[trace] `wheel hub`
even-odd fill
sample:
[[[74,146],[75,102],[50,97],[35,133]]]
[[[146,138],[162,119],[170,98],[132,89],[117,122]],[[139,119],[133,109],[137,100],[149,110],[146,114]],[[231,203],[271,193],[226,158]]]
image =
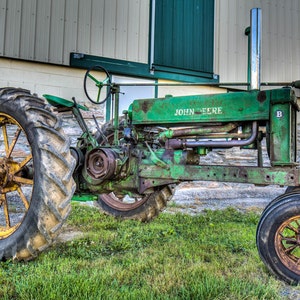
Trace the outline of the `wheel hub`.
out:
[[[0,193],[6,193],[11,191],[15,191],[18,187],[19,185],[14,181],[14,177],[16,173],[20,169],[20,165],[16,162],[9,158],[1,158],[0,161]]]
[[[281,260],[283,264],[295,273],[300,275],[300,216],[296,216],[284,221],[277,231],[275,237],[276,251]]]
[[[7,171],[5,167],[5,164],[3,163],[3,159],[0,159],[0,185],[2,188],[5,184]]]

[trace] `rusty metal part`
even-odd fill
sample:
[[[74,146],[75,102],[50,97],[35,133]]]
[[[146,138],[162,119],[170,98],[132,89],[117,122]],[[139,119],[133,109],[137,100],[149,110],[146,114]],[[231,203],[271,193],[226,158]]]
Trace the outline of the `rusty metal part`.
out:
[[[297,215],[290,218],[281,224],[281,225],[276,232],[275,237],[275,246],[276,252],[282,263],[291,271],[300,276],[300,263],[299,265],[300,259],[300,215]]]
[[[107,179],[111,178],[114,174],[117,166],[116,160],[116,156],[113,150],[104,148],[98,148],[91,150],[87,155],[85,164],[88,175],[92,177],[94,179]]]
[[[192,141],[177,139],[171,139],[166,142],[166,147],[169,149],[193,148],[200,147],[215,147],[220,148],[239,147],[246,146],[251,144],[256,140],[258,132],[258,125],[256,121],[252,123],[252,132],[249,138],[241,140],[235,140],[235,139],[228,141],[215,141],[211,140],[207,141]]]
[[[271,168],[267,167],[237,166],[226,166],[226,168],[221,165],[188,165],[184,166],[179,164],[170,165],[169,170],[150,165],[139,166],[139,174],[141,178],[157,180],[169,180],[173,179],[175,181],[192,181],[190,180],[199,181],[203,180],[206,181],[217,181],[226,182],[251,183],[259,185],[264,185],[299,186],[300,178],[300,174],[299,169],[288,167],[273,167]]]
[[[1,158],[0,161],[0,192],[3,193],[11,192],[17,190],[21,183],[22,184],[30,184],[30,186],[33,182],[32,178],[28,178],[23,176],[22,168],[26,169],[25,168],[27,163],[32,159],[32,155],[30,154],[21,162],[17,162],[10,158]]]
[[[197,127],[187,127],[170,129],[160,133],[159,137],[163,140],[167,138],[172,138],[186,136],[194,136],[209,135],[215,133],[220,133],[222,132],[227,133],[233,130],[238,127],[238,123],[229,123],[225,125],[213,125]]]
[[[6,178],[7,171],[3,159],[0,159],[0,186],[3,186],[5,182]]]

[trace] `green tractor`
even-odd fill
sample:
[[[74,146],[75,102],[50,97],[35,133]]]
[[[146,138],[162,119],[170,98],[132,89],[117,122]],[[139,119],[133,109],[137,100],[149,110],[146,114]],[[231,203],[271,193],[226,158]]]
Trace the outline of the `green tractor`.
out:
[[[296,156],[298,107],[294,89],[300,87],[300,81],[284,84],[284,87],[262,90],[260,86],[272,84],[262,84],[259,79],[258,64],[252,70],[247,90],[220,94],[173,97],[134,100],[119,118],[119,100],[120,86],[110,82],[110,76],[105,70],[98,67],[88,70],[85,77],[85,91],[87,80],[92,80],[99,90],[98,96],[94,99],[87,95],[94,103],[99,104],[107,100],[107,95],[101,100],[103,92],[111,94],[114,99],[114,115],[111,121],[101,126],[95,121],[94,134],[87,125],[80,111],[87,109],[73,101],[45,94],[47,102],[26,90],[11,88],[0,88],[0,255],[1,259],[29,260],[35,257],[54,241],[70,210],[70,201],[73,196],[92,195],[104,212],[117,217],[149,221],[165,208],[174,193],[175,186],[184,181],[217,181],[255,184],[262,186],[273,185],[288,186],[287,192],[269,203],[262,214],[257,230],[257,245],[260,256],[270,271],[283,280],[290,283],[298,283],[300,279],[300,198],[299,190],[300,174]],[[213,165],[202,163],[202,159],[213,149],[224,149],[234,147],[252,149],[258,153],[257,166]],[[72,111],[83,131],[75,147],[70,147],[69,139],[64,135],[59,111]],[[250,34],[252,46],[259,50],[257,35],[259,31],[253,22]],[[265,166],[262,159],[261,144],[265,138],[270,165]],[[99,81],[92,74],[93,69],[102,70],[106,77]],[[260,14],[259,10],[253,10],[253,18]],[[249,60],[255,64],[258,59]]]

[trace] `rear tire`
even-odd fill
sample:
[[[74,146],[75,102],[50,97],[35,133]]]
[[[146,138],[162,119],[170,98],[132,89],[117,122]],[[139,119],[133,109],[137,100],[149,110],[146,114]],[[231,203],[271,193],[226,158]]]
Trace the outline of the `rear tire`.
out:
[[[0,144],[1,148],[0,155],[0,207],[0,259],[4,260],[12,258],[16,260],[29,260],[36,256],[53,242],[70,211],[70,200],[75,190],[75,186],[72,175],[75,164],[69,150],[69,140],[63,133],[60,120],[50,109],[43,100],[32,95],[27,90],[4,88],[0,90],[0,136]]]
[[[135,202],[129,202],[123,201],[124,198],[120,198],[113,193],[107,194],[101,194],[98,199],[97,203],[104,212],[115,217],[119,217],[125,219],[132,219],[139,220],[144,222],[149,221],[156,217],[167,205],[167,202],[173,197],[174,193],[174,189],[172,185],[168,185],[148,195],[137,198]]]

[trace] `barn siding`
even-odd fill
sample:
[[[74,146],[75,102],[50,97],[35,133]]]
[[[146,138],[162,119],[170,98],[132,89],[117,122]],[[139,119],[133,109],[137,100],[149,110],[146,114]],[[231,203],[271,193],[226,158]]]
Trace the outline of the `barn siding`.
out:
[[[262,81],[291,81],[300,78],[300,0],[250,0],[216,0],[215,21],[216,30],[215,35],[215,72],[220,75],[220,81],[226,82],[231,81],[246,81],[247,77],[247,38],[244,34],[245,28],[250,25],[250,10],[254,7],[258,7],[262,9]]]
[[[94,55],[137,62],[148,63],[149,41],[149,10],[150,0],[0,0],[0,56],[63,65],[69,65],[69,58],[70,52],[77,52]],[[220,75],[220,81],[247,81],[247,38],[244,34],[244,30],[250,23],[250,9],[254,7],[262,8],[263,29],[262,54],[262,81],[290,81],[300,78],[300,0],[215,0],[215,35],[214,58],[214,73]]]
[[[78,18],[79,14],[78,10],[79,0],[66,0],[65,3],[66,6],[65,13],[64,38],[63,45],[64,48],[62,62],[63,60],[63,64],[68,64],[69,58],[69,52],[76,52],[77,48],[78,25]]]
[[[31,0],[0,0],[0,56],[58,64],[69,65],[69,52],[77,52],[94,55],[146,63],[148,59],[149,5],[149,0]]]
[[[36,28],[37,12],[37,0],[28,0],[26,3],[22,2],[22,22],[20,39],[20,44],[21,44],[19,56],[28,58],[29,60],[33,60],[35,59],[34,55],[35,51],[35,43],[32,41],[35,41]]]

